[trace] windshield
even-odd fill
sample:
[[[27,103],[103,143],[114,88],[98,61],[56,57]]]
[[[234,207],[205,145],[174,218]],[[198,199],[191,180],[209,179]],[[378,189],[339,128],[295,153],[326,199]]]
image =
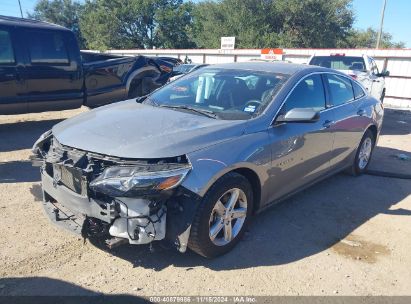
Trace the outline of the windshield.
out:
[[[249,70],[230,69],[204,68],[191,73],[169,84],[158,90],[149,96],[148,101],[156,105],[176,108],[180,107],[181,110],[189,108],[215,114],[217,118],[232,120],[241,120],[248,119],[259,114],[271,101],[288,77],[283,74],[271,73]]]
[[[310,65],[314,65],[329,68],[340,70],[352,70],[365,71],[365,65],[364,61],[362,57],[346,56],[316,56],[311,59]]]

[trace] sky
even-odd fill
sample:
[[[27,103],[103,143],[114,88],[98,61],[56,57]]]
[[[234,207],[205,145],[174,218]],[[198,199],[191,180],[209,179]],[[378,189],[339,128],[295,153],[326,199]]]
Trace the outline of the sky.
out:
[[[411,35],[410,31],[411,25],[411,0],[387,0],[384,23],[384,31],[391,33],[393,36],[394,41],[403,41],[406,45],[406,47],[411,48]],[[369,27],[377,28],[379,27],[381,11],[383,3],[383,0],[353,0],[353,7],[356,17],[354,24],[354,28],[365,29]],[[0,0],[0,15],[20,16],[20,12],[18,4],[18,0]],[[26,12],[31,12],[33,9],[37,0],[20,0],[22,7],[24,16],[26,16]],[[202,0],[196,0],[197,2]]]
[[[387,0],[387,2],[384,19],[383,30],[392,34],[394,41],[403,41],[406,45],[406,47],[411,48],[411,34],[410,30],[411,26],[411,0]],[[355,28],[365,29],[371,27],[378,29],[380,22],[381,12],[383,4],[383,0],[353,0],[353,7],[356,17],[354,24]]]

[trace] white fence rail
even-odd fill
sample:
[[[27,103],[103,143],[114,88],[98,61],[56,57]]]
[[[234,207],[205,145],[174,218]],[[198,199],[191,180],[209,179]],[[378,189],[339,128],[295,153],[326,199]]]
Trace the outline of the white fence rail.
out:
[[[386,50],[364,49],[283,49],[284,54],[283,59],[298,63],[306,63],[311,55],[316,54],[344,53],[347,55],[360,55],[365,54],[374,57],[380,70],[386,69],[390,72],[390,76],[386,78],[386,96],[385,103],[392,106],[404,108],[411,108],[411,49],[390,49]],[[136,50],[110,50],[108,53],[133,56],[137,55],[160,56],[167,56],[179,58],[183,60],[187,57],[195,63],[207,63],[211,64],[233,62],[241,62],[260,57],[261,49],[240,49],[230,50],[208,49],[166,49],[144,50]]]

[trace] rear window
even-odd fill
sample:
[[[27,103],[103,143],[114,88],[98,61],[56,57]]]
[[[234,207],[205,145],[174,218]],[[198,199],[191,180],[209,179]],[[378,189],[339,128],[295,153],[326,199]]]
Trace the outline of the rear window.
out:
[[[352,82],[347,78],[343,77],[333,74],[327,74],[326,77],[328,83],[329,89],[331,95],[331,99],[333,106],[340,105],[354,100],[353,90],[352,86]]]
[[[340,70],[352,70],[365,71],[366,69],[365,63],[362,57],[350,56],[316,56],[312,58],[309,64],[323,67],[335,69]]]
[[[364,90],[362,89],[360,85],[355,82],[352,81],[353,88],[354,92],[355,99],[358,99],[364,96],[365,94]]]
[[[68,64],[69,60],[67,51],[65,43],[62,34],[58,32],[38,31],[29,31],[28,34],[29,44],[29,48],[31,63],[38,64]]]
[[[0,64],[13,64],[16,62],[15,61],[12,44],[10,37],[10,35],[8,31],[0,30]]]

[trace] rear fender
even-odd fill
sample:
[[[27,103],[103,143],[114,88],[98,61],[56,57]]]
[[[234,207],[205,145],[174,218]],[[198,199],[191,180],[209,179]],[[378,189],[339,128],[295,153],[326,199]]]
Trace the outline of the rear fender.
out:
[[[128,93],[130,89],[131,84],[133,80],[145,79],[143,82],[143,91],[147,94],[152,91],[152,87],[158,87],[162,85],[163,84],[158,84],[158,86],[157,86],[157,82],[161,74],[161,73],[155,66],[147,65],[132,72],[129,76],[127,80],[126,87],[126,92]]]

